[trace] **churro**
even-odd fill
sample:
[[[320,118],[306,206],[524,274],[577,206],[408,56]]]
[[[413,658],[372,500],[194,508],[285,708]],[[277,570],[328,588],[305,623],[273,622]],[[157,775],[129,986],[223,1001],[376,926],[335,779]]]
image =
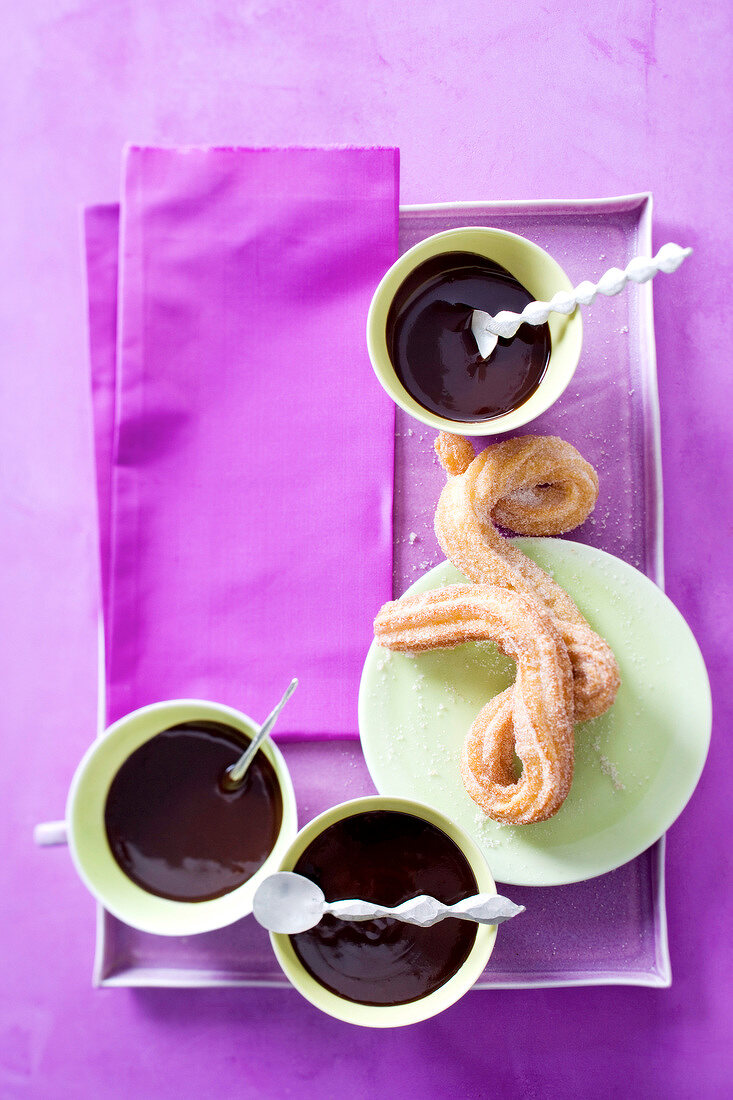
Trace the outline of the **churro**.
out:
[[[501,822],[524,824],[545,820],[558,810],[570,789],[573,770],[573,677],[567,650],[552,616],[537,600],[509,589],[480,584],[458,584],[389,602],[382,607],[374,623],[376,643],[390,649],[413,653],[456,646],[466,641],[491,640],[517,663],[516,683],[486,704],[473,723],[463,748],[461,771],[466,790],[488,815]],[[515,752],[522,765],[521,775],[515,775]]]
[[[501,536],[495,524],[524,535],[557,535],[580,525],[593,510],[598,492],[598,479],[594,470],[571,444],[552,436],[520,436],[492,445],[476,456],[467,440],[441,431],[434,447],[449,476],[435,512],[435,533],[446,557],[471,581],[505,587],[539,601],[554,618],[568,650],[573,671],[576,722],[602,715],[613,703],[619,684],[618,666],[608,644],[594,632],[566,592],[520,550]]]

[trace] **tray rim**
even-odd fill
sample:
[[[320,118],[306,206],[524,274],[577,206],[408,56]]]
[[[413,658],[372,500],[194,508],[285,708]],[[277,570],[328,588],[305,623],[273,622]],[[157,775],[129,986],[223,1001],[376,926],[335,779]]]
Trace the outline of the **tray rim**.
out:
[[[490,209],[494,208],[513,209],[529,208],[543,210],[555,208],[567,208],[606,206],[631,209],[637,206],[643,206],[652,200],[652,191],[640,191],[623,195],[576,199],[558,198],[501,200],[452,200],[436,202],[400,204],[399,209],[400,214],[431,210],[446,211],[452,209]]]
[[[651,579],[664,591],[662,454],[652,285],[651,281],[639,286],[639,318],[642,353],[648,365],[643,377],[645,389],[644,429],[648,436],[645,452],[645,480],[655,499],[653,514],[646,517],[647,527],[653,534],[646,568]],[[662,836],[651,848],[655,871],[653,878],[655,961],[653,969],[626,972],[600,971],[593,975],[579,973],[577,977],[544,977],[515,981],[499,976],[497,980],[480,978],[472,990],[556,988],[614,985],[659,988],[668,988],[672,981],[666,908],[666,837]],[[640,248],[652,256],[652,222],[653,196],[650,190],[623,195],[581,199],[456,200],[398,205],[400,219],[431,212],[447,214],[464,210],[548,213],[552,211],[630,211],[639,208],[637,239]],[[253,979],[211,971],[179,971],[174,975],[167,969],[156,970],[150,966],[116,970],[105,968],[105,926],[108,916],[98,903],[92,983],[97,988],[292,988],[284,975],[271,979]],[[105,708],[104,637],[103,624],[100,616],[99,647],[98,733],[103,732]]]

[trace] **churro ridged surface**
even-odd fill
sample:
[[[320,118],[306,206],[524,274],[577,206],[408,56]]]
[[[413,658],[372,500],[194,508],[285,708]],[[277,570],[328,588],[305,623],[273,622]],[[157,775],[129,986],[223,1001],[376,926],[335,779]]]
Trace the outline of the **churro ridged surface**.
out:
[[[552,436],[520,436],[492,445],[476,456],[467,440],[441,432],[436,442],[436,451],[449,476],[435,512],[435,533],[446,556],[470,581],[506,587],[541,602],[554,618],[567,647],[573,669],[576,722],[603,714],[613,702],[619,685],[618,666],[608,644],[593,631],[567,593],[538,566],[498,533],[497,524],[524,535],[557,535],[580,525],[593,510],[598,492],[598,478],[592,467],[571,444]]]
[[[541,821],[555,814],[570,790],[573,768],[573,679],[567,649],[551,616],[537,601],[517,592],[487,584],[454,585],[384,604],[375,621],[375,641],[386,648],[411,653],[460,645],[467,641],[492,641],[516,662],[517,670],[515,685],[487,703],[476,718],[465,742],[461,764],[462,777],[470,795],[488,815],[502,822],[524,824]],[[514,753],[521,761],[521,775],[515,775]]]

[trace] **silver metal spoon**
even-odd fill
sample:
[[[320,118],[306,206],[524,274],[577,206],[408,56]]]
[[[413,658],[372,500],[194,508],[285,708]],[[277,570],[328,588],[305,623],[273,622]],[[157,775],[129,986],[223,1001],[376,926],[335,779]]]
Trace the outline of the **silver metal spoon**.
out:
[[[221,785],[224,790],[231,791],[235,790],[241,785],[250,766],[260,746],[272,729],[280,713],[288,700],[298,685],[298,681],[295,677],[291,682],[280,701],[268,716],[240,758],[226,769],[221,779]]]
[[[316,926],[325,914],[329,914],[343,921],[364,921],[386,917],[422,927],[429,927],[448,917],[484,924],[499,924],[523,912],[524,908],[499,895],[478,894],[449,906],[428,895],[421,895],[392,908],[356,899],[343,900],[327,903],[321,889],[310,880],[294,872],[278,872],[265,879],[256,892],[253,901],[253,912],[256,919],[263,927],[275,933],[294,934],[306,931]]]

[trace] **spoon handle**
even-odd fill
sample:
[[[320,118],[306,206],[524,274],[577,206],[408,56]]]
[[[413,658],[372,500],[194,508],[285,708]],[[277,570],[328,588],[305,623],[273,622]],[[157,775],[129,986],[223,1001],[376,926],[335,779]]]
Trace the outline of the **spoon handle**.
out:
[[[323,911],[345,921],[363,921],[384,917],[391,918],[422,927],[429,927],[448,917],[452,917],[482,924],[499,924],[523,912],[524,908],[499,895],[478,894],[451,905],[447,905],[430,896],[421,895],[392,908],[353,899],[326,903]]]
[[[509,311],[502,311],[493,316],[481,310],[474,310],[471,323],[472,332],[478,343],[480,337],[512,338],[523,323],[539,325],[547,321],[552,311],[568,315],[579,305],[590,305],[599,293],[610,297],[621,292],[630,280],[638,284],[648,281],[660,272],[673,273],[693,250],[670,242],[661,247],[654,258],[638,257],[631,260],[623,271],[615,267],[610,269],[594,284],[586,280],[569,292],[559,290],[549,302],[535,301],[528,304],[520,314]],[[480,352],[483,356],[482,344],[479,343]]]
[[[235,789],[242,781],[260,746],[273,727],[280,713],[297,686],[299,681],[294,677],[280,701],[265,720],[246,750],[238,760],[226,770],[225,777],[226,785],[229,790]]]

